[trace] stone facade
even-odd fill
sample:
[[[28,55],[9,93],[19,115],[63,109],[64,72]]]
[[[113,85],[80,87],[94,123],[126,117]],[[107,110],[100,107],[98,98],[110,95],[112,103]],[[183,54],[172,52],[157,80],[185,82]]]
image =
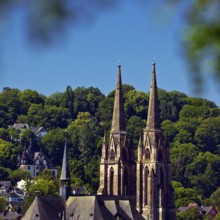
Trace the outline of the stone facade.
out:
[[[118,73],[116,89],[115,94],[114,106],[112,124],[110,135],[109,143],[107,143],[105,136],[104,139],[102,149],[102,156],[100,164],[100,186],[98,190],[97,194],[104,195],[135,195],[135,164],[133,160],[133,156],[132,149],[127,142],[127,138],[125,128],[124,114],[123,101],[122,89],[121,72],[121,66],[118,66]]]
[[[105,136],[102,151],[102,156],[100,164],[100,186],[97,194],[106,195],[135,195],[135,189],[136,191],[136,195],[135,197],[137,210],[143,215],[144,219],[151,220],[176,220],[174,200],[174,191],[171,185],[170,173],[169,147],[165,142],[160,125],[159,107],[157,89],[155,65],[153,63],[152,78],[148,111],[148,115],[146,127],[140,137],[138,148],[138,159],[136,165],[136,173],[135,170],[135,164],[133,161],[133,149],[126,143],[126,134],[124,120],[123,99],[121,77],[121,70],[119,65],[117,84],[115,94],[115,99],[112,124],[109,143],[107,143]]]

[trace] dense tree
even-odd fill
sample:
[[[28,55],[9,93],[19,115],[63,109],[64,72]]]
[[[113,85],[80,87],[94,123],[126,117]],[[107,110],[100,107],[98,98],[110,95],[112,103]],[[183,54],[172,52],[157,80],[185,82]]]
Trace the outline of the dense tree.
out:
[[[0,139],[2,139],[6,141],[10,141],[11,140],[9,132],[9,130],[4,128],[0,128]]]
[[[191,203],[195,202],[199,200],[199,196],[196,191],[196,190],[189,188],[184,188],[182,184],[179,182],[172,181],[172,186],[174,187],[175,193],[175,203],[176,207],[187,206]]]
[[[125,95],[125,102],[124,107],[125,105],[125,110],[126,118],[128,119],[132,116],[137,116],[141,118],[146,119],[147,117],[147,113],[148,97],[145,93],[136,91],[137,90],[131,90],[126,94]]]
[[[217,190],[212,193],[209,199],[205,200],[206,205],[211,205],[216,207],[219,212],[220,208],[220,188],[217,189]]]
[[[46,98],[45,103],[47,105],[52,105],[52,106],[54,105],[58,107],[62,105],[61,104],[63,101],[63,93],[59,92],[56,92],[52,94]]]
[[[198,193],[202,194],[204,198],[208,198],[219,186],[220,177],[218,174],[220,171],[220,157],[209,152],[203,153],[200,152],[195,158],[193,162],[192,162],[186,166],[186,171],[188,178],[189,182],[189,186],[195,188]]]
[[[32,179],[31,178],[30,173],[26,171],[18,169],[11,171],[9,175],[9,179],[12,181],[12,185],[14,185],[15,186],[17,182],[23,179],[24,180]]]
[[[33,133],[34,132],[28,129],[23,129],[19,136],[20,139],[19,139],[22,146],[27,148],[31,143],[35,146],[37,145],[37,143],[35,139],[35,134]]]
[[[219,146],[220,140],[220,116],[216,117],[210,118],[208,118],[202,121],[200,125],[198,127],[195,134],[195,139],[200,147],[202,151],[209,151],[213,153],[220,153],[220,148],[219,150],[220,144]]]
[[[18,153],[15,147],[12,143],[5,141],[1,139],[0,140],[0,166],[2,166],[6,168],[12,168],[12,169],[16,168],[17,162],[17,153]]]
[[[20,102],[18,97],[19,97],[20,90],[6,87],[7,88],[4,88],[2,93],[0,93],[0,115],[1,117],[0,124],[1,122],[0,127],[6,127],[9,125],[14,123],[17,117],[20,113]]]
[[[64,130],[60,128],[56,128],[51,130],[42,138],[42,143],[45,149],[47,154],[51,160],[51,161],[57,165],[61,165],[63,155],[64,143]]]
[[[104,97],[104,96],[100,91],[98,88],[91,87],[87,88],[82,87],[78,87],[73,91],[74,93],[74,112],[75,116],[77,116],[79,112],[84,112],[88,111],[91,115],[94,115],[98,107],[99,103]]]
[[[177,220],[203,220],[203,214],[200,213],[198,209],[198,207],[192,207],[187,210],[180,213],[177,213]]]
[[[143,130],[143,129],[146,125],[146,122],[139,117],[137,116],[131,116],[127,122],[126,126],[126,130],[128,135],[128,137],[135,147],[136,146],[137,146],[139,140],[140,134]]]
[[[108,131],[110,129],[111,125],[112,115],[114,103],[114,97],[108,95],[106,98],[101,101],[100,101],[96,114],[96,116],[100,122],[101,125],[105,131]]]
[[[43,105],[41,104],[31,104],[31,106],[29,108],[27,116],[28,123],[35,126],[38,126],[39,121],[40,123],[41,115],[43,115]]]
[[[59,107],[48,105],[43,106],[42,104],[32,104],[29,109],[27,118],[29,123],[32,125],[41,127],[42,126],[47,129],[52,129],[58,127],[64,128],[68,125],[68,121],[70,118],[70,114],[67,108]]]
[[[188,143],[189,144],[180,144],[179,146],[175,147],[172,148],[170,152],[171,154],[171,159],[172,167],[171,165],[172,172],[171,170],[172,178],[172,179],[182,183],[185,187],[188,187],[188,182],[189,184],[188,178],[188,174],[186,168],[187,165],[192,164],[192,163],[199,153],[199,148],[196,146],[192,144]]]
[[[173,121],[177,121],[179,117],[179,112],[184,104],[185,103],[184,100],[187,96],[184,94],[176,91],[168,92],[164,91],[166,90],[159,89],[158,92],[160,108],[160,116],[162,121],[168,119]]]
[[[167,142],[171,143],[172,142],[174,138],[177,133],[177,130],[175,126],[175,122],[174,124],[173,122],[169,120],[165,120],[161,123],[161,127],[163,131],[164,136]]]
[[[0,212],[7,211],[8,204],[9,204],[6,198],[2,196],[0,196]]]
[[[1,180],[5,180],[8,179],[9,174],[10,170],[4,167],[0,166],[0,178]]]
[[[45,106],[44,111],[43,109],[42,115],[38,115],[40,116],[40,121],[38,122],[38,126],[42,126],[46,129],[53,129],[57,127],[63,128],[67,127],[69,119],[70,119],[70,114],[68,109],[60,107],[50,106]]]
[[[69,109],[69,111],[72,117],[74,116],[74,93],[71,86],[67,86],[67,87],[64,93],[63,94],[63,98],[61,103],[64,108]]]
[[[32,90],[29,89],[25,90],[19,93],[19,100],[21,104],[21,113],[23,114],[27,114],[28,110],[32,103],[33,104],[42,104],[44,103],[44,99],[42,95],[41,95],[37,92],[33,90]]]

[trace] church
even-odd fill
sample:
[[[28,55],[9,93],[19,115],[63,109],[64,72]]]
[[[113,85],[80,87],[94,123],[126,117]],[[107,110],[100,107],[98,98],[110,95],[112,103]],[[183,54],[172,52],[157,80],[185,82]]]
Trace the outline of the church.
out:
[[[136,162],[134,159],[134,148],[128,144],[126,132],[123,97],[122,90],[121,65],[118,66],[118,72],[113,112],[112,123],[109,140],[104,136],[103,141],[100,165],[100,182],[97,195],[79,196],[72,196],[71,194],[69,165],[68,160],[68,148],[65,141],[62,169],[60,180],[60,197],[47,197],[37,196],[25,215],[22,219],[28,220],[35,218],[45,220],[49,219],[78,220],[111,220],[115,219],[120,220],[175,220],[176,218],[174,191],[171,185],[170,170],[169,148],[164,139],[160,124],[160,114],[157,88],[155,63],[152,64],[152,75],[149,102],[146,126],[140,136],[139,143],[137,147],[138,154]]]

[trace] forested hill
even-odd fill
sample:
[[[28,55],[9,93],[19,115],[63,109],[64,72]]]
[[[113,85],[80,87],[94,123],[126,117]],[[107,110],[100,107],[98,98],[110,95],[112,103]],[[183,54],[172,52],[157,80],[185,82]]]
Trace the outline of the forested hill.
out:
[[[86,185],[90,192],[95,192],[98,186],[99,180],[99,163],[104,132],[109,132],[111,124],[114,96],[114,91],[110,92],[106,97],[98,88],[88,87],[90,88],[79,87],[73,90],[69,85],[63,93],[57,92],[47,97],[38,93],[37,91],[29,90],[19,91],[18,89],[4,88],[0,96],[0,179],[12,178],[11,171],[17,169],[16,164],[17,155],[21,154],[23,147],[29,145],[29,139],[32,138],[33,144],[36,150],[42,149],[51,159],[56,166],[61,166],[64,142],[64,133],[67,128],[68,134],[68,142],[70,163],[72,180],[72,185]],[[190,201],[202,200],[204,205],[210,203],[219,205],[220,191],[219,185],[220,181],[220,110],[214,102],[199,98],[193,98],[177,91],[167,92],[159,89],[160,112],[162,127],[164,131],[164,135],[171,148],[172,178],[174,187],[176,191],[176,205],[187,205]],[[129,141],[136,149],[139,135],[146,124],[147,112],[149,93],[140,92],[130,85],[123,85],[124,103],[126,122],[126,127]],[[16,123],[27,123],[32,126],[43,127],[49,132],[43,138],[41,143],[34,142],[33,133],[28,130],[24,131],[20,137],[16,129],[9,129],[8,126]],[[20,141],[11,140],[11,137],[19,136]]]

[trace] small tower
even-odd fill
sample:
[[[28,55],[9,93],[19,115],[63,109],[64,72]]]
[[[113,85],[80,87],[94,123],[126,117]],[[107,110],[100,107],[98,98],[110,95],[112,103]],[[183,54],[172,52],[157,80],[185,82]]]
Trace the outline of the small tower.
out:
[[[137,174],[136,179],[137,184],[136,195],[136,202],[137,210],[139,210],[146,219],[151,220],[175,220],[176,218],[175,214],[174,195],[174,191],[171,185],[170,176],[170,171],[169,148],[165,143],[162,131],[160,125],[159,106],[157,88],[156,76],[155,63],[153,63],[152,74],[148,112],[147,122],[146,127],[143,132],[143,138],[140,137],[138,148]]]
[[[64,151],[63,155],[62,168],[60,180],[60,196],[66,201],[71,194],[70,179],[70,174],[68,158],[67,139],[67,134],[65,131],[65,140]]]
[[[119,64],[118,69],[117,83],[116,86],[114,104],[112,123],[110,134],[109,144],[107,143],[105,135],[102,147],[102,155],[100,165],[100,185],[97,194],[106,195],[135,195],[134,186],[135,168],[135,164],[133,161],[133,156],[131,152],[132,148],[128,146],[126,136],[125,126],[124,107],[122,89],[121,71],[121,67]]]

